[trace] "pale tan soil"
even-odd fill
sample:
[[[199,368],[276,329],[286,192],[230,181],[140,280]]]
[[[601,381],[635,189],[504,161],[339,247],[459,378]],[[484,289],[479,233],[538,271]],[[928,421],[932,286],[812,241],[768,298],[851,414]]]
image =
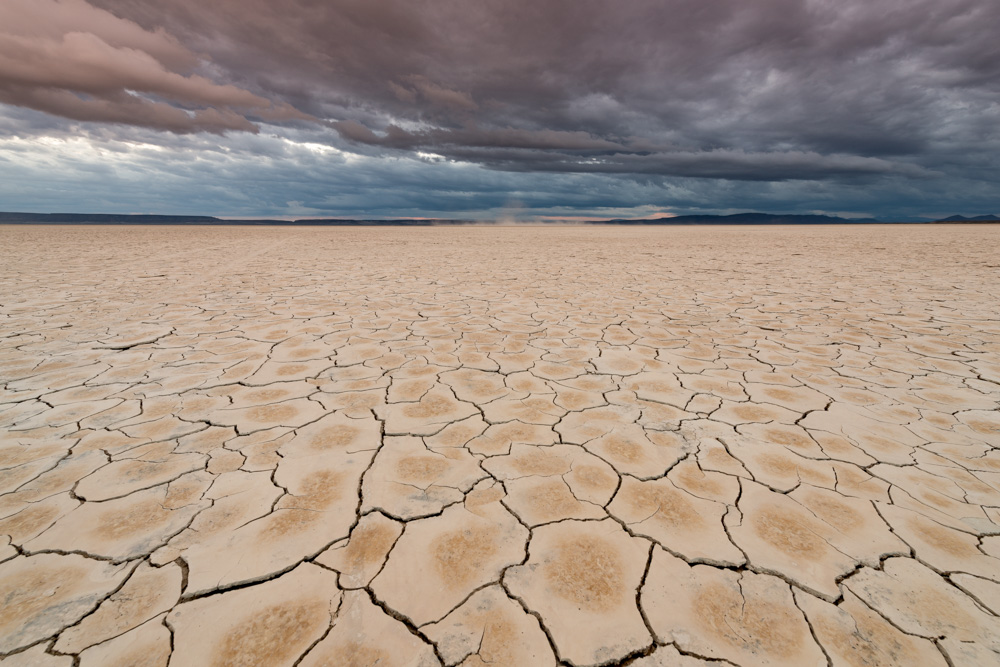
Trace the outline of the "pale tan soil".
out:
[[[999,664],[1000,656],[1000,227],[926,227],[289,229],[257,228],[0,227],[0,652],[6,665],[556,665],[885,665]]]

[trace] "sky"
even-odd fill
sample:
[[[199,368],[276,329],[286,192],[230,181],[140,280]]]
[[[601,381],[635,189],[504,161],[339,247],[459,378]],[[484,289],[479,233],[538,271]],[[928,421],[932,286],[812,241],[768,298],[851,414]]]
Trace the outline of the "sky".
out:
[[[813,213],[894,220],[1000,213],[1000,2],[992,0],[266,0],[0,0],[0,211],[192,214],[230,217],[465,218],[523,222],[744,212]]]

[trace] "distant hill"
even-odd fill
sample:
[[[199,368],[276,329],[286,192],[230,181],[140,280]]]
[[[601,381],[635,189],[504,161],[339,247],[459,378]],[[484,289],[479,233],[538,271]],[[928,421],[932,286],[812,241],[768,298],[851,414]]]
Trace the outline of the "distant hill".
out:
[[[296,225],[325,226],[396,226],[400,225],[411,226],[465,225],[478,224],[491,224],[493,223],[470,220],[438,219],[391,219],[387,220],[323,219],[300,219],[291,223]]]
[[[225,219],[209,216],[193,216],[126,214],[28,213],[0,212],[0,224],[49,224],[112,225],[287,225],[310,226],[372,226],[405,225],[423,226],[455,224],[471,224],[476,221],[464,220],[408,219],[378,220],[334,219],[303,219],[294,221],[271,219]]]
[[[606,224],[662,225],[707,224],[752,225],[771,225],[834,224],[877,223],[881,221],[873,218],[847,219],[833,216],[756,213],[741,213],[726,216],[712,215],[691,215],[643,220],[633,220],[623,219],[609,220]]]
[[[220,219],[208,216],[137,215],[121,214],[92,214],[58,213],[46,214],[32,213],[0,212],[0,224],[50,223],[75,224],[216,224],[223,223]]]
[[[989,222],[1000,222],[1000,215],[987,214],[973,217],[967,217],[960,215],[956,215],[936,221],[938,223],[966,223]]]
[[[209,216],[51,213],[32,213],[0,212],[0,224],[56,224],[153,225],[255,225],[338,226],[390,226],[395,225],[418,226],[486,224],[494,223],[471,220],[422,219],[397,219],[383,220],[331,218],[288,220],[262,219],[225,219]],[[582,224],[643,225],[802,225],[827,224],[860,224],[881,222],[873,218],[849,219],[831,216],[758,213],[742,213],[731,215],[691,215],[650,219],[618,219],[591,221]],[[948,221],[964,222],[969,219],[964,219]]]

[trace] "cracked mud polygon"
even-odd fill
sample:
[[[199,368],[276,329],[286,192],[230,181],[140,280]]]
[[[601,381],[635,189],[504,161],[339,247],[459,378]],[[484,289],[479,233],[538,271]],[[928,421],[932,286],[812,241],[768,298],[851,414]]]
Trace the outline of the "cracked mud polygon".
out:
[[[0,663],[11,666],[432,665],[1000,665],[1000,235],[995,227],[866,227],[498,228],[345,229],[65,227],[3,228],[0,295]]]

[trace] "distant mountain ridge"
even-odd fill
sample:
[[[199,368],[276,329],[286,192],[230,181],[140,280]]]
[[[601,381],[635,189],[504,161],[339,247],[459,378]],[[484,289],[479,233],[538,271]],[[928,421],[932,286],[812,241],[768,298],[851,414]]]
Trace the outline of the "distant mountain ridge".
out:
[[[85,224],[218,224],[222,220],[209,216],[140,215],[126,214],[90,214],[68,213],[34,213],[0,212],[0,223],[62,223]]]
[[[618,219],[606,221],[606,224],[672,224],[676,225],[687,224],[734,224],[739,225],[746,224],[751,225],[788,224],[851,224],[878,223],[882,221],[872,218],[847,219],[833,216],[796,214],[744,213],[721,216],[717,215],[689,215],[643,220]]]
[[[397,219],[383,220],[327,218],[301,219],[292,221],[271,219],[225,219],[209,216],[122,214],[34,213],[0,212],[0,224],[107,224],[168,225],[286,225],[309,226],[384,226],[399,225],[422,226],[484,224],[498,224],[487,221],[440,219]],[[771,225],[854,224],[877,223],[881,221],[873,218],[847,219],[833,216],[759,213],[741,213],[732,215],[688,215],[664,218],[642,219],[619,219],[588,221],[580,224],[642,225],[689,225],[708,224],[731,225]]]
[[[371,226],[404,224],[408,225],[427,226],[438,224],[470,224],[476,222],[465,220],[402,219],[390,220],[318,219],[305,219],[292,221],[273,219],[225,219],[209,216],[125,214],[32,213],[0,212],[0,224],[107,224],[112,225],[123,224],[146,225],[284,225],[317,226]]]
[[[955,215],[936,221],[939,223],[951,223],[974,222],[996,222],[1000,221],[1000,215],[987,214],[973,217],[967,217],[960,215]]]

